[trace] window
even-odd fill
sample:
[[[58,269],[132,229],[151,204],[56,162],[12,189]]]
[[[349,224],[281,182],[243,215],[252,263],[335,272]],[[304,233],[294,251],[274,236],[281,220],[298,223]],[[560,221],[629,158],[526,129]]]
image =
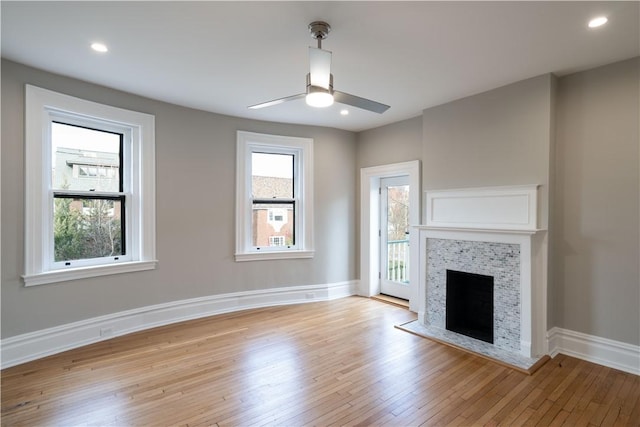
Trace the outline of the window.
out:
[[[83,260],[91,259],[94,263],[100,258],[119,260],[128,256],[126,249],[126,213],[128,209],[125,194],[125,185],[122,175],[114,172],[122,170],[123,149],[125,142],[125,133],[101,130],[52,120],[50,125],[51,137],[49,144],[52,160],[51,168],[53,207],[53,268],[86,264]],[[99,123],[91,124],[100,128]],[[66,122],[73,122],[67,118]]]
[[[25,273],[23,277],[27,286],[125,272],[144,270],[155,268],[155,191],[154,116],[102,105],[27,85],[26,90],[26,166]]]
[[[80,178],[89,177],[107,177],[112,179],[115,178],[118,171],[118,167],[115,168],[111,167],[94,167],[87,165],[73,164],[73,177],[75,178],[82,177]]]
[[[284,246],[285,244],[285,237],[283,236],[270,236],[269,239],[269,245],[272,246]]]
[[[259,134],[239,131],[237,152],[236,251],[236,261],[291,258],[309,258],[313,256],[312,239],[312,217],[313,187],[312,139]]]

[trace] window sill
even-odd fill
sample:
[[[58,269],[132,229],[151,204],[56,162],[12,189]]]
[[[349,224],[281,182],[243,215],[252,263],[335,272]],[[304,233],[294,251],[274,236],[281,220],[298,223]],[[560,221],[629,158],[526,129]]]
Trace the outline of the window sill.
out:
[[[314,250],[301,250],[299,251],[281,251],[261,252],[239,253],[234,254],[236,262],[269,260],[292,259],[308,259],[314,257]]]
[[[26,287],[67,281],[116,274],[156,269],[157,260],[149,261],[136,261],[117,264],[102,265],[50,271],[46,272],[27,275],[22,276]]]

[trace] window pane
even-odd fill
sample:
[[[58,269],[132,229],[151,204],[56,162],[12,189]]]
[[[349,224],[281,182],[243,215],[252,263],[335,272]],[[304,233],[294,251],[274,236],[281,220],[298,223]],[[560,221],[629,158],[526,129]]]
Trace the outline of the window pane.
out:
[[[409,229],[409,185],[402,185],[400,186],[389,186],[387,193],[387,219],[388,223],[387,226],[388,236],[387,238],[389,242],[407,240],[407,235],[406,233]]]
[[[288,198],[289,199],[293,198],[294,155],[258,153],[254,152],[252,155],[252,194],[254,199]]]
[[[387,187],[387,247],[386,251],[388,270],[385,278],[390,281],[405,284],[409,284],[409,241],[407,233],[409,229],[409,185],[393,185]]]
[[[122,217],[123,205],[121,200],[60,197],[55,197],[54,202],[54,262],[123,255],[123,232]]]
[[[294,225],[294,203],[253,203],[253,210],[252,228],[253,242],[253,246],[257,247],[278,246],[290,246],[295,244]]]
[[[120,151],[122,135],[113,133],[53,122],[51,127],[52,137],[52,175],[53,189],[58,190],[102,191],[113,192],[122,191],[120,176]]]

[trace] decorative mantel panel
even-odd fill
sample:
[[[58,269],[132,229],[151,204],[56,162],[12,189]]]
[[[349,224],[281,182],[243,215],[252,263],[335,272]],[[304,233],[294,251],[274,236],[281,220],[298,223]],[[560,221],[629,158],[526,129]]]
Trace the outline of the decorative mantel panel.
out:
[[[541,264],[535,255],[537,242],[536,235],[541,231],[537,227],[537,186],[502,187],[427,192],[427,225],[415,227],[419,234],[419,263],[415,267],[413,276],[419,285],[419,322],[430,327],[445,329],[446,297],[446,269],[491,276],[494,280],[494,348],[528,357],[535,357],[543,354],[544,330],[546,311],[541,279]]]
[[[522,185],[524,186],[491,187],[464,189],[430,191],[426,193],[426,226],[431,227],[445,228],[513,230],[535,231],[537,227],[537,185]]]

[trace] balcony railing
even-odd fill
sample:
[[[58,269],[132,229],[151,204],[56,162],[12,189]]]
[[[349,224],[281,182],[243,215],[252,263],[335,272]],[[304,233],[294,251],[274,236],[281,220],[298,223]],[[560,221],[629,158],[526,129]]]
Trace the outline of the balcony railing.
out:
[[[408,284],[409,282],[409,240],[394,240],[392,241],[388,241],[387,246],[388,274],[387,279],[390,281]]]

